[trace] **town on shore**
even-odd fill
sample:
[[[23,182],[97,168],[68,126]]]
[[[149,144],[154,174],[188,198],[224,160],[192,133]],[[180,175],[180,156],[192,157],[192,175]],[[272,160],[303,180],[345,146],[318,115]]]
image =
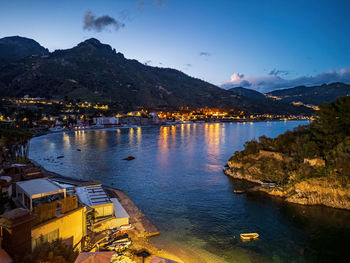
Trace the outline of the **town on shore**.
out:
[[[103,128],[120,127],[134,125],[168,125],[186,123],[217,122],[246,122],[276,120],[308,120],[313,119],[312,115],[268,114],[253,114],[235,109],[205,108],[188,108],[190,107],[148,109],[142,108],[136,111],[125,112],[115,111],[105,104],[86,102],[67,102],[56,100],[49,100],[42,98],[30,98],[27,96],[23,98],[2,99],[1,104],[0,126],[6,128],[16,127],[31,128],[38,130],[61,131],[70,129],[79,130],[93,128]]]

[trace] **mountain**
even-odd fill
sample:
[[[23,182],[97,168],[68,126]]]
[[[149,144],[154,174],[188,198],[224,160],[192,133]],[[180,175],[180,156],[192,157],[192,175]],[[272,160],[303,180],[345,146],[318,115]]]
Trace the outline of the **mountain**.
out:
[[[315,86],[309,87],[301,86],[293,88],[272,91],[267,93],[267,96],[274,97],[280,101],[285,103],[300,102],[304,104],[310,104],[318,106],[326,102],[329,103],[333,101],[339,97],[350,96],[350,84],[341,83],[337,82],[337,83],[328,84],[324,84],[320,86]]]
[[[255,90],[245,88],[241,87],[235,87],[228,90],[230,91],[238,95],[239,95],[254,99],[266,99],[265,95]]]
[[[28,56],[35,55],[45,55],[49,53],[49,52],[46,48],[42,47],[39,43],[32,39],[16,36],[0,38],[0,67],[4,65],[18,60]]]
[[[256,101],[246,97],[238,95],[201,80],[189,76],[175,69],[153,67],[142,64],[135,60],[126,59],[122,54],[117,52],[108,45],[100,43],[97,39],[89,39],[72,48],[64,50],[57,50],[45,56],[27,56],[2,68],[0,72],[0,96],[7,97],[21,97],[28,94],[33,97],[40,97],[108,103],[113,109],[124,110],[137,109],[138,107],[157,108],[171,108],[183,106],[194,108],[203,107],[226,108],[233,108],[254,113],[289,113],[293,114],[306,113],[312,113],[309,109],[302,107],[297,107],[277,102],[261,105]]]

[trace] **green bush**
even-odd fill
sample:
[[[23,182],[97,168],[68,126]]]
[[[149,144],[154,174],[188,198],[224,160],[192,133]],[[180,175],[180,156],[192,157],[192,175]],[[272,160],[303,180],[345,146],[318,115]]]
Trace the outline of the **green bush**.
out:
[[[326,103],[321,106],[316,119],[312,124],[305,126],[299,126],[292,131],[288,131],[274,138],[268,138],[265,136],[261,136],[258,141],[254,140],[244,143],[244,150],[240,152],[236,151],[230,160],[243,162],[247,166],[256,166],[260,172],[255,174],[249,174],[259,180],[272,181],[282,185],[290,182],[289,178],[293,174],[293,182],[304,180],[308,178],[315,177],[330,176],[336,174],[338,181],[345,185],[350,183],[350,97],[339,98],[334,102],[330,104]],[[261,149],[278,152],[283,154],[285,159],[281,161],[273,158],[264,158],[257,160],[245,158],[247,155],[256,154]],[[323,158],[326,162],[326,167],[316,168],[304,163],[304,158]],[[241,173],[244,174],[246,168],[241,168]]]
[[[78,252],[74,251],[72,247],[65,244],[61,240],[57,240],[50,243],[43,243],[37,246],[32,253],[21,258],[15,259],[14,263],[26,262],[27,263],[73,263],[78,256]]]

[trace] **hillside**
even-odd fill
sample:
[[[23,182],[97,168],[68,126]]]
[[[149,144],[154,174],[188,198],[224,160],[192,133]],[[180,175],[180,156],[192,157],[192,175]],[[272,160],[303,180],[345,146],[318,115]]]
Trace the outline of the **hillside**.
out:
[[[14,62],[25,57],[36,55],[45,55],[49,53],[47,49],[43,47],[37,42],[31,39],[17,36],[7,37],[0,39],[0,67],[12,62]]]
[[[330,104],[326,103],[321,106],[315,121],[307,126],[300,126],[293,131],[288,131],[274,139],[263,136],[259,138],[259,141],[253,140],[245,143],[243,151],[236,151],[228,162],[229,168],[224,173],[236,178],[243,179],[259,183],[268,182],[276,183],[276,187],[268,188],[264,187],[260,189],[272,195],[277,195],[291,202],[303,204],[320,204],[339,208],[350,209],[350,97],[343,97]]]
[[[233,108],[253,113],[261,113],[298,114],[303,113],[312,114],[312,110],[302,107],[296,107],[279,103],[266,103],[260,104],[254,100],[233,93],[201,80],[189,76],[177,70],[166,68],[153,67],[142,64],[135,60],[126,59],[122,54],[117,52],[108,45],[100,43],[97,39],[89,39],[70,49],[64,50],[57,50],[45,56],[30,56],[5,66],[0,73],[0,91],[2,97],[20,97],[27,95],[34,97],[56,98],[66,100],[76,100],[107,103],[115,109],[124,110],[136,109],[140,107],[155,108],[176,108],[182,106],[194,107]]]
[[[326,102],[329,103],[340,97],[348,96],[350,93],[350,85],[343,83],[334,83],[330,84],[325,84],[320,86],[316,86],[308,87],[302,86],[286,89],[272,91],[267,93],[267,95],[277,97],[280,101],[285,103],[300,102],[304,104],[309,104],[318,106]]]
[[[228,90],[238,95],[243,96],[254,99],[260,99],[258,100],[266,99],[265,95],[255,90],[245,88],[241,87],[233,87],[235,88],[231,88]]]

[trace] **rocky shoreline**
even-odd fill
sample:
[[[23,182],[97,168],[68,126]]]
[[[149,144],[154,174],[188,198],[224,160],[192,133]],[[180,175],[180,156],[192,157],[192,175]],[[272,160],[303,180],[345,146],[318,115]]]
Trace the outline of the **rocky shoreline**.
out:
[[[231,171],[233,170],[229,168],[224,170],[225,174],[233,178],[247,181],[259,184],[262,187],[255,187],[253,191],[258,191],[263,192],[271,196],[282,198],[285,201],[302,205],[321,205],[333,208],[348,210],[350,210],[350,191],[349,186],[344,187],[334,181],[330,182],[330,180],[326,178],[311,178],[286,187],[263,187],[263,181],[254,179],[250,176],[244,176],[237,172]]]

